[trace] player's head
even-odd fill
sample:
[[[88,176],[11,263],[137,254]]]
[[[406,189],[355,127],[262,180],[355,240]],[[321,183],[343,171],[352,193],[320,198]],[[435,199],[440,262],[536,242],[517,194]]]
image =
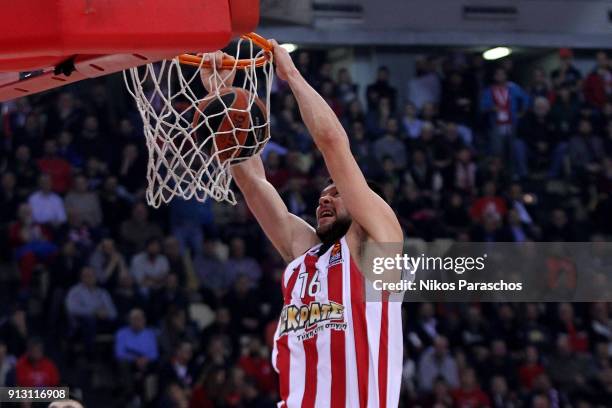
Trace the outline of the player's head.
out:
[[[318,206],[316,212],[317,225],[316,230],[317,235],[324,244],[334,242],[346,234],[351,224],[352,219],[344,204],[344,202],[336,187],[335,183],[330,179],[328,184],[321,192]],[[368,181],[368,185],[372,191],[381,196],[383,195],[381,190],[375,182]]]

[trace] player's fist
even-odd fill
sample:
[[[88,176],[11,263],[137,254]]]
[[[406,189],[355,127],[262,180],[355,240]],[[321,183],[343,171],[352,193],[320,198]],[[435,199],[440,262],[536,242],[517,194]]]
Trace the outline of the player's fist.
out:
[[[288,51],[283,48],[279,45],[277,41],[273,39],[269,41],[273,48],[274,61],[276,65],[276,72],[279,78],[286,81],[292,72],[296,71],[296,68],[294,64]]]
[[[206,53],[202,55],[204,62],[200,71],[200,77],[204,86],[208,92],[213,92],[219,89],[232,86],[236,72],[236,68],[232,66],[231,68],[222,68],[225,60],[225,65],[231,64],[235,59],[219,50],[213,53]]]

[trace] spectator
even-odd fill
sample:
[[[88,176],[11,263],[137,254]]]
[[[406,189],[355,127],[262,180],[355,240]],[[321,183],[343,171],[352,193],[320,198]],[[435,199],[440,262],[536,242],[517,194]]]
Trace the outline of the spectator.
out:
[[[612,345],[612,321],[609,316],[609,311],[608,304],[603,302],[592,303],[591,308],[590,334],[589,336],[591,344],[596,344],[602,342]]]
[[[346,67],[343,67],[338,70],[336,83],[337,91],[338,96],[343,104],[347,105],[357,99],[358,91],[358,85],[353,82],[351,75],[349,71]]]
[[[203,231],[204,227],[210,230],[213,220],[212,207],[210,201],[202,203],[194,198],[187,200],[179,198],[170,202],[170,223],[172,226],[172,234],[180,241],[180,247],[182,251],[190,250],[192,255],[196,255],[202,253]]]
[[[269,182],[279,191],[283,191],[286,184],[289,178],[289,174],[288,171],[284,165],[281,165],[282,159],[280,155],[276,151],[271,151],[266,158],[265,166],[266,177]]]
[[[14,252],[15,259],[17,260],[21,279],[21,287],[25,289],[29,288],[33,277],[34,270],[39,263],[49,263],[53,255],[57,252],[58,248],[53,242],[53,235],[51,229],[46,226],[34,221],[31,206],[27,203],[23,203],[19,206],[18,215],[18,220],[9,226],[9,242]]]
[[[342,119],[342,123],[345,129],[349,128],[351,123],[353,123],[357,121],[361,122],[365,122],[366,118],[362,105],[359,99],[354,99],[348,104],[347,109],[344,110]],[[349,137],[351,136],[349,133]]]
[[[441,81],[435,70],[433,58],[429,57],[417,57],[415,61],[416,68],[415,76],[408,82],[408,96],[409,100],[413,101],[416,107],[419,109],[423,108],[426,103],[438,104],[441,92]]]
[[[39,172],[31,157],[31,152],[29,147],[25,145],[19,145],[15,151],[15,156],[13,161],[11,164],[11,170],[15,173],[17,184],[17,191],[20,197],[24,197],[28,195],[35,186]]]
[[[19,196],[16,186],[17,181],[13,172],[3,172],[0,183],[0,226],[4,229],[9,223],[15,219],[14,217],[18,212],[18,207],[22,197]]]
[[[258,389],[268,394],[274,393],[277,388],[277,378],[270,362],[268,349],[262,343],[258,337],[254,336],[249,339],[248,345],[243,350],[242,355],[239,360],[238,364],[246,374],[255,380]]]
[[[172,309],[176,309],[187,310],[189,302],[185,292],[179,284],[177,275],[173,272],[166,275],[164,284],[156,290],[151,293],[151,300],[150,317],[154,322],[158,322],[162,316]]]
[[[246,255],[245,243],[243,239],[239,238],[233,238],[230,243],[230,254],[225,267],[225,272],[234,282],[242,276],[246,277],[248,282],[248,286],[251,287],[257,286],[258,282],[262,275],[261,269],[257,262],[253,258]]]
[[[120,329],[116,334],[115,339],[114,353],[118,366],[120,379],[124,389],[124,393],[123,398],[125,402],[129,401],[138,405],[137,401],[141,400],[145,378],[153,369],[158,357],[157,341],[153,330],[146,327],[146,319],[144,313],[141,309],[131,309],[129,316],[129,325]]]
[[[380,108],[378,104],[382,98],[386,98],[389,102],[389,106],[390,112],[395,112],[397,90],[389,84],[390,74],[389,69],[385,66],[378,67],[376,81],[368,86],[366,92],[367,105],[368,111],[374,111]]]
[[[469,126],[472,122],[475,107],[471,93],[466,84],[463,77],[459,71],[452,71],[442,85],[442,95],[440,99],[440,113],[445,119],[465,125]]]
[[[556,354],[551,357],[546,371],[550,374],[552,380],[564,391],[571,392],[585,386],[587,378],[585,376],[588,371],[590,362],[589,357],[577,353],[573,351],[569,336],[561,334],[557,338]]]
[[[228,380],[226,369],[222,366],[212,366],[207,370],[202,370],[202,374],[195,384],[191,398],[189,407],[194,408],[198,407],[205,408],[214,408],[218,406],[223,406],[226,392],[226,384]]]
[[[167,257],[161,253],[161,244],[158,238],[152,238],[146,243],[145,250],[137,254],[131,259],[130,272],[142,291],[146,294],[150,294],[151,291],[161,288],[165,280],[167,275],[170,271],[170,267]]]
[[[88,180],[88,188],[92,190],[98,190],[101,186],[104,180],[108,175],[108,164],[95,157],[89,157],[86,162],[84,173]]]
[[[129,318],[129,325],[118,330],[115,337],[114,353],[119,369],[120,378],[125,390],[125,397],[134,400],[139,400],[146,374],[150,372],[158,358],[158,350],[156,337],[152,329],[147,328],[146,323],[146,319],[143,310],[134,308],[130,311]]]
[[[82,255],[77,249],[75,243],[70,240],[64,243],[58,256],[54,257],[50,266],[50,273],[49,292],[51,295],[51,301],[49,306],[48,327],[50,333],[59,329],[63,329],[62,324],[64,323],[65,309],[65,299],[68,292],[75,282],[79,281],[80,274],[82,269],[85,265],[85,260]]]
[[[135,194],[142,186],[145,179],[146,181],[146,161],[142,158],[137,146],[134,144],[129,144],[124,147],[119,161],[113,173],[116,174],[121,185],[127,189],[130,193]]]
[[[540,320],[540,312],[537,305],[532,303],[530,303],[525,306],[525,310],[523,314],[525,321],[522,328],[521,336],[526,344],[530,344],[536,346],[543,346],[550,342],[550,335],[549,330]]]
[[[533,98],[542,97],[549,99],[551,91],[549,83],[545,71],[541,68],[536,68],[533,72],[533,77],[531,83],[529,87],[529,95]]]
[[[205,240],[203,247],[203,254],[194,258],[194,270],[199,280],[200,286],[215,293],[221,294],[231,286],[231,277],[225,272],[225,262],[219,254],[219,246],[223,246],[218,241],[210,240]]]
[[[573,54],[572,50],[567,48],[563,48],[559,50],[560,67],[552,70],[551,77],[554,87],[557,89],[565,87],[574,92],[578,90],[582,77],[582,75],[578,69],[572,64]]]
[[[468,212],[465,206],[463,196],[457,192],[453,192],[443,209],[443,223],[450,236],[456,236],[460,231],[465,231],[469,228],[471,220]]]
[[[521,385],[525,389],[529,391],[532,390],[536,378],[546,371],[545,370],[540,361],[538,350],[535,346],[530,345],[525,348],[525,361],[519,368],[518,373]]]
[[[568,87],[562,87],[557,91],[557,95],[551,108],[550,114],[550,118],[558,134],[559,141],[567,141],[574,130],[574,127],[578,117],[579,109],[580,104],[577,95],[571,91]]]
[[[95,243],[97,239],[97,231],[91,227],[88,223],[80,218],[80,214],[72,209],[67,212],[67,223],[59,230],[58,234],[62,239],[64,241],[69,241],[74,242],[78,249],[80,251],[86,256],[90,255],[94,249]]]
[[[534,386],[534,391],[532,394],[532,406],[535,408],[558,407],[564,406],[568,402],[560,392],[552,386],[551,380],[548,375],[544,373],[536,378]]]
[[[437,105],[432,102],[426,102],[423,106],[421,110],[421,117],[424,122],[428,122],[434,125],[436,128],[440,126],[440,119]]]
[[[490,406],[490,402],[489,398],[480,388],[477,381],[474,369],[468,368],[463,371],[461,375],[461,384],[459,388],[452,392],[453,400],[454,398],[454,405],[459,408],[482,407]]]
[[[89,115],[84,118],[79,134],[77,132],[76,143],[78,150],[87,158],[94,157],[98,157],[107,162],[112,156],[112,148],[111,143],[105,143],[100,128],[100,123],[97,117],[93,115]]]
[[[534,237],[533,231],[530,228],[528,224],[522,222],[520,217],[520,213],[515,209],[511,209],[507,214],[507,223],[506,228],[504,232],[504,238],[509,240],[511,242],[523,242],[532,241]]]
[[[90,266],[94,269],[97,281],[100,285],[108,290],[114,289],[117,285],[120,276],[128,271],[124,257],[117,249],[114,242],[111,238],[103,238],[100,242],[91,257],[89,261]]]
[[[130,210],[130,205],[127,197],[127,193],[119,187],[117,177],[113,176],[108,176],[105,180],[101,191],[100,192],[100,205],[102,213],[102,218],[105,222],[105,228],[108,228],[110,234],[114,237],[119,237],[119,231],[122,221],[128,217]]]
[[[57,151],[59,157],[67,162],[74,168],[79,168],[83,167],[84,161],[77,149],[73,144],[73,134],[68,131],[64,131],[60,133],[58,140],[58,147]]]
[[[425,152],[418,148],[413,150],[411,159],[411,163],[405,174],[405,178],[409,184],[412,184],[423,191],[430,192],[434,190],[434,169],[430,165]]]
[[[4,387],[15,386],[15,370],[16,360],[14,356],[8,354],[6,344],[0,340],[0,387]]]
[[[439,173],[442,178],[445,185],[452,185],[454,177],[453,171],[454,169],[453,162],[456,152],[468,147],[467,145],[461,138],[456,124],[452,122],[448,122],[444,128],[444,134],[439,137],[435,142],[432,160],[432,164]]]
[[[20,140],[21,143],[25,143],[37,153],[39,153],[41,145],[43,141],[43,116],[38,112],[33,112],[28,109],[23,126],[16,127],[14,136],[16,140]]]
[[[181,342],[173,351],[172,356],[161,366],[159,374],[159,380],[160,388],[164,389],[172,383],[179,385],[185,393],[189,394],[191,389],[197,378],[196,368],[192,360],[193,354],[193,347],[191,343],[187,342]]]
[[[377,109],[375,110],[368,110],[365,119],[367,133],[373,137],[379,137],[384,135],[388,121],[390,118],[394,117],[391,107],[390,102],[388,98],[380,98]]]
[[[102,212],[99,198],[96,192],[88,191],[88,186],[87,177],[80,175],[75,177],[73,189],[65,196],[65,206],[67,211],[72,211],[78,215],[79,219],[86,223],[93,228],[97,227],[102,221]]]
[[[533,220],[527,208],[527,204],[521,183],[512,183],[509,188],[508,197],[508,208],[515,211],[521,223],[527,225],[533,225]]]
[[[609,61],[606,52],[601,51],[596,54],[596,66],[590,74],[585,78],[583,91],[584,93],[584,98],[591,107],[601,110],[612,94],[612,74]]]
[[[363,122],[359,121],[356,121],[352,123],[349,133],[349,137],[351,138],[351,149],[355,158],[364,172],[364,174],[371,175],[374,171],[375,161],[372,153],[370,140],[369,141],[365,132],[365,126]]]
[[[326,80],[321,83],[320,94],[321,96],[334,112],[339,119],[343,116],[343,106],[340,100],[336,97],[335,92],[335,87],[334,83],[330,80]]]
[[[273,408],[275,405],[273,401],[268,397],[261,394],[261,388],[258,387],[256,382],[252,379],[247,377],[245,380],[240,392],[241,399],[245,405],[249,407],[264,408]]]
[[[421,133],[423,122],[417,116],[417,111],[416,106],[410,102],[405,104],[404,112],[401,118],[402,129],[404,134],[410,139],[414,139],[418,138]]]
[[[159,336],[159,345],[163,355],[170,357],[182,342],[191,342],[195,343],[197,336],[196,330],[193,324],[188,321],[187,313],[185,309],[181,304],[176,307],[169,307],[160,324],[161,330]]]
[[[477,305],[472,305],[467,310],[465,321],[464,323],[454,337],[462,344],[463,348],[476,358],[480,358],[486,353],[486,346],[490,341],[490,336],[491,336],[489,324],[484,317],[481,309]]]
[[[72,169],[69,162],[60,157],[57,152],[57,142],[53,139],[49,139],[45,141],[44,148],[44,155],[37,163],[39,168],[43,174],[49,174],[51,181],[51,188],[55,193],[63,194],[67,192],[71,185]]]
[[[222,300],[224,304],[227,304],[232,317],[235,321],[238,332],[245,334],[251,334],[255,335],[261,328],[262,323],[261,319],[262,315],[261,310],[251,305],[260,305],[260,300],[252,282],[248,275],[240,274],[237,277],[232,290],[225,295]]]
[[[576,236],[576,232],[568,220],[568,216],[565,210],[560,208],[556,208],[551,211],[550,222],[544,229],[543,235],[543,239],[548,242],[555,241],[571,241]]]
[[[570,160],[572,167],[579,177],[589,173],[595,173],[599,171],[601,167],[601,160],[604,153],[602,139],[592,133],[592,126],[589,121],[584,119],[579,121],[578,133],[570,138],[568,147]]]
[[[8,317],[2,321],[0,321],[0,341],[6,345],[8,354],[15,356],[22,356],[26,351],[26,346],[28,341],[28,337],[31,332],[29,329],[26,316],[26,311],[21,307],[18,306],[13,308]]]
[[[428,348],[433,345],[435,340],[438,336],[443,334],[444,330],[443,323],[435,316],[434,305],[431,303],[423,303],[419,305],[418,318],[415,323],[414,328],[409,331],[407,337],[412,347],[418,351]]]
[[[73,332],[79,332],[83,340],[88,351],[93,351],[93,345],[97,334],[101,331],[109,331],[112,327],[112,323],[117,317],[117,311],[109,294],[105,289],[97,287],[95,273],[91,267],[84,267],[81,272],[81,282],[75,285],[70,289],[66,298],[66,308],[71,324]]]
[[[142,250],[147,242],[154,238],[158,238],[163,235],[160,227],[155,223],[148,220],[148,208],[142,203],[135,203],[132,209],[132,214],[131,218],[121,223],[120,233],[125,250],[129,255]]]
[[[32,338],[28,341],[27,352],[16,362],[16,385],[20,387],[56,387],[60,385],[60,375],[55,363],[44,355],[44,350],[42,341],[37,338]]]
[[[112,292],[112,298],[117,310],[119,316],[121,320],[119,323],[127,323],[130,310],[135,308],[144,310],[147,304],[146,299],[140,292],[137,287],[132,276],[129,272],[124,272],[119,275],[117,285]]]
[[[163,247],[163,252],[167,259],[168,259],[170,270],[178,279],[178,283],[180,287],[185,288],[187,287],[191,276],[188,271],[191,267],[192,262],[189,252],[182,253],[179,240],[173,236],[169,236],[164,240]],[[199,245],[202,246],[201,242]]]
[[[507,408],[511,407],[518,406],[519,402],[514,397],[511,393],[506,380],[503,376],[495,376],[491,378],[490,392],[491,398],[491,408]]]
[[[479,221],[473,228],[471,232],[470,237],[473,242],[509,242],[511,238],[505,235],[508,231],[505,231],[502,227],[502,219],[498,214],[491,212],[482,215],[481,219]]]
[[[48,119],[46,125],[46,132],[49,134],[56,134],[63,130],[74,132],[82,126],[83,112],[78,106],[78,100],[70,92],[62,92],[57,97],[56,102],[52,108],[48,111]]]
[[[514,389],[516,388],[516,368],[515,363],[508,351],[507,342],[504,337],[501,337],[492,341],[488,350],[489,354],[481,363],[482,365],[479,369],[479,373],[482,373],[482,378],[490,379],[496,376],[502,376],[510,386]]]
[[[547,99],[543,97],[535,97],[533,110],[529,111],[519,122],[518,129],[518,136],[515,147],[516,153],[515,157],[518,174],[522,176],[526,176],[528,172],[527,152],[531,160],[532,167],[536,172],[540,171],[544,168],[552,166],[550,172],[552,176],[557,176],[564,156],[567,151],[567,145],[557,138],[557,133],[550,115],[550,105]]]
[[[481,97],[480,108],[482,112],[488,116],[490,136],[490,152],[494,155],[500,156],[504,151],[506,145],[510,143],[516,125],[523,111],[525,111],[529,105],[529,97],[521,87],[512,82],[508,81],[506,71],[502,68],[497,68],[495,71],[493,84],[484,91]]]
[[[493,181],[487,181],[483,187],[481,197],[475,200],[470,210],[470,214],[473,220],[477,221],[482,219],[484,215],[490,214],[500,218],[504,217],[507,212],[507,207],[505,201],[497,193],[497,187]]]
[[[448,350],[448,341],[446,337],[438,336],[434,341],[433,345],[428,348],[422,353],[418,366],[418,382],[420,390],[426,392],[432,391],[436,380],[439,377],[443,378],[448,385],[452,388],[456,388],[459,384],[458,370],[456,361],[450,354]]]
[[[571,303],[559,303],[557,307],[557,316],[556,327],[558,335],[566,334],[570,349],[574,352],[581,353],[586,352],[589,348],[587,330],[584,326],[582,320],[574,313],[574,305]],[[558,338],[557,346],[560,346]]]
[[[384,157],[391,157],[393,160],[396,167],[402,169],[406,167],[407,163],[407,155],[405,146],[399,138],[399,129],[397,119],[393,118],[389,118],[387,122],[386,131],[385,135],[372,144],[374,156],[380,163]]]
[[[477,166],[473,160],[471,151],[467,148],[463,148],[456,153],[456,157],[454,171],[454,183],[453,187],[471,197],[476,191],[476,184]]]
[[[63,200],[60,196],[51,191],[51,179],[49,175],[44,174],[39,177],[39,190],[29,196],[28,202],[32,211],[32,217],[35,222],[42,224],[49,224],[53,227],[57,227],[66,222],[66,213]]]

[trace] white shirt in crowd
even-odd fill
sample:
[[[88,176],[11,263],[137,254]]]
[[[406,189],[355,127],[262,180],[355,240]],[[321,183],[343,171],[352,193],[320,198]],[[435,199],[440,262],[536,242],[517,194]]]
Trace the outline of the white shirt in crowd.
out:
[[[56,224],[61,224],[66,222],[66,214],[63,201],[61,197],[53,192],[45,193],[41,191],[37,191],[29,197],[28,202],[32,211],[32,217],[35,222],[43,224],[49,223]]]

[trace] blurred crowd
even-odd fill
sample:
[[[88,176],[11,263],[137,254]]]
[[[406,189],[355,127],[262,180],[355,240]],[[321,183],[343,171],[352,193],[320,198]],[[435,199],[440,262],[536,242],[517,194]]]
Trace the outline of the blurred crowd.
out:
[[[39,386],[68,385],[91,406],[152,407],[273,407],[277,398],[277,379],[270,362],[271,343],[282,301],[279,283],[284,265],[241,200],[236,206],[178,199],[155,211],[144,203],[147,157],[140,119],[127,94],[115,86],[121,78],[109,77],[2,104],[1,124],[0,245],[0,385]],[[294,56],[300,71],[328,102],[347,131],[355,157],[368,178],[378,181],[410,239],[497,242],[607,240],[612,233],[612,65],[605,52],[594,54],[592,70],[583,73],[574,66],[572,50],[561,49],[554,69],[519,70],[509,58],[487,65],[477,54],[417,57],[413,75],[402,94],[392,84],[393,68],[380,67],[371,83],[355,83],[348,68],[335,69],[323,53],[299,51]],[[609,304],[404,304],[405,349],[402,394],[402,407],[574,407],[608,406],[612,396],[612,323]],[[292,212],[313,223],[320,190],[328,182],[324,164],[301,120],[296,102],[284,83],[276,82],[272,97],[272,139],[262,153],[268,177]]]

